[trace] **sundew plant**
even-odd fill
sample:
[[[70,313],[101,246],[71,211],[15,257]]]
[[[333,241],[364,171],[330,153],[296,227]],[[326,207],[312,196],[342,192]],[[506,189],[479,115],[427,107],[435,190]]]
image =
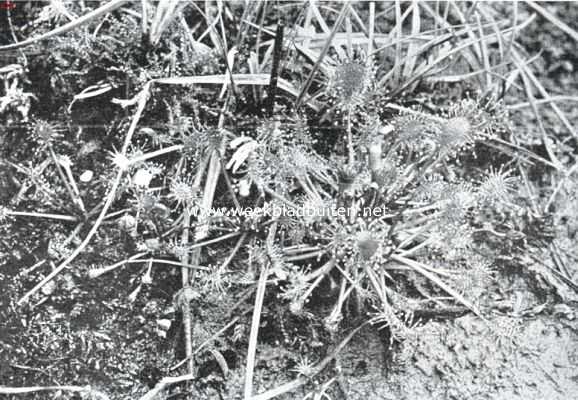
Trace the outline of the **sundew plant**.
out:
[[[15,275],[0,271],[10,283],[11,312],[29,314],[66,303],[72,320],[94,311],[82,301],[90,285],[113,286],[90,298],[95,303],[108,302],[108,310],[145,310],[155,317],[138,332],[172,340],[171,356],[158,356],[161,374],[146,388],[132,386],[133,398],[209,398],[208,359],[220,373],[220,398],[269,399],[303,389],[305,399],[329,398],[329,387],[342,381],[340,352],[361,328],[378,332],[389,352],[418,340],[427,321],[471,314],[484,323],[501,345],[512,338],[492,317],[490,289],[508,271],[515,270],[531,248],[570,250],[572,244],[555,237],[547,222],[561,217],[560,196],[567,196],[574,178],[563,153],[543,132],[540,153],[514,128],[505,101],[511,93],[528,95],[531,103],[536,84],[517,36],[531,21],[507,15],[498,7],[479,2],[313,2],[133,1],[23,2],[7,12],[11,33],[0,48],[5,60],[0,68],[3,85],[0,110],[6,129],[0,136],[0,181],[7,189],[0,202],[3,243],[0,259],[8,264],[33,262]],[[281,348],[291,364],[284,368],[289,380],[276,387],[264,385],[259,359],[272,344]],[[98,385],[55,388],[47,380],[45,389],[77,392],[95,398],[122,398]],[[540,197],[530,179],[539,167],[548,170],[551,186]],[[18,257],[20,245],[42,255]],[[149,300],[158,292],[165,298],[163,307]],[[18,235],[29,236],[23,246],[18,244]],[[577,285],[560,269],[568,286]],[[17,378],[9,386],[31,382]],[[168,308],[177,318],[162,316]],[[277,338],[263,346],[266,335]],[[99,365],[105,377],[112,372]]]

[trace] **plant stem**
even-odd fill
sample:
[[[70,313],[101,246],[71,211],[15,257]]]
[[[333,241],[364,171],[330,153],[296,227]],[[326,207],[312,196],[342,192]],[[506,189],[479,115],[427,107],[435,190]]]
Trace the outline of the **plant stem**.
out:
[[[194,375],[195,373],[195,367],[194,360],[192,357],[192,326],[190,305],[189,301],[183,301],[182,304],[183,326],[185,342],[185,352],[188,362],[188,366],[189,374]],[[190,224],[190,213],[188,207],[184,207],[184,227],[181,240],[183,244],[189,243],[189,231],[188,227]],[[189,270],[184,267],[181,268],[182,280],[182,284],[183,288],[188,287],[190,284]],[[187,251],[180,260],[184,264],[189,264],[189,254]]]
[[[278,21],[276,31],[275,39],[274,44],[273,59],[272,63],[270,81],[268,89],[268,95],[266,109],[269,118],[273,117],[275,102],[275,98],[276,94],[280,60],[282,55],[283,35],[284,25],[282,21]]]
[[[233,259],[234,257],[241,247],[247,236],[247,232],[244,232],[234,248],[229,256],[225,261],[220,267],[221,270],[225,270],[225,269]]]
[[[157,157],[157,156],[173,152],[182,150],[184,146],[182,145],[174,145],[168,147],[151,152],[141,155],[131,159],[130,162],[131,165],[137,163],[145,161],[151,158]]]
[[[66,176],[62,170],[62,168],[54,151],[52,145],[48,142],[48,147],[49,153],[53,161],[59,176],[61,179],[72,201],[80,210],[84,215],[85,211],[79,203],[77,197],[74,192]]]
[[[230,178],[221,159],[219,159],[220,163],[222,176],[224,177],[227,188],[230,194],[236,209],[240,210],[241,208],[240,204],[237,198],[236,194],[233,189]]]
[[[318,258],[320,257],[328,251],[325,249],[299,255],[291,256],[284,257],[284,261],[290,262],[292,261],[296,261],[308,259],[317,257]]]
[[[84,215],[86,216],[86,209],[83,201],[80,195],[80,192],[77,185],[75,180],[71,169],[69,165],[63,165],[63,167],[65,171],[72,189],[73,190],[74,198],[75,201],[78,205]]]
[[[213,239],[201,242],[198,242],[193,245],[189,247],[189,250],[195,249],[199,249],[210,244],[212,244],[220,242],[241,235],[241,232],[231,232],[233,233],[226,234]]]
[[[253,380],[258,333],[260,325],[260,320],[269,270],[270,261],[268,260],[262,265],[256,292],[251,328],[247,353],[247,361],[244,391],[244,398],[249,400],[252,396],[253,386]],[[270,228],[267,240],[268,247],[273,246],[273,239],[278,226],[275,222]]]
[[[274,198],[282,202],[288,206],[296,210],[300,208],[299,206],[292,202],[286,199],[282,196],[278,194],[274,191],[265,187],[263,190],[264,190],[264,192],[270,195]]]
[[[348,138],[347,136],[348,144],[348,161],[350,168],[354,168],[355,162],[354,150],[353,143],[352,127],[351,120],[351,107],[348,107],[347,120],[347,132]]]
[[[231,321],[209,338],[202,343],[193,351],[193,355],[197,354],[204,348],[225,332],[236,323],[239,321],[240,317],[234,317]],[[169,369],[170,371],[174,371],[182,365],[188,360],[185,358],[175,365]]]
[[[144,262],[148,260],[144,260],[138,259],[146,254],[145,252],[141,252],[134,255],[125,260],[123,260],[112,265],[105,267],[91,270],[89,273],[89,278],[94,279],[99,277],[109,272],[126,264],[133,262]]]
[[[22,216],[35,217],[53,219],[58,220],[75,222],[78,221],[78,218],[72,216],[55,214],[43,213],[32,212],[12,211],[8,211],[7,214],[13,216]]]

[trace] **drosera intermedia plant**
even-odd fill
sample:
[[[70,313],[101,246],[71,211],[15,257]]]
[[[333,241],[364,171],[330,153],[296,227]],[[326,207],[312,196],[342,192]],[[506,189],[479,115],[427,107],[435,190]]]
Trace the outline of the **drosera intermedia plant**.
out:
[[[253,118],[250,128],[240,129],[240,120],[250,117],[242,102],[273,82],[269,73],[276,41],[260,43],[232,41],[226,20],[240,11],[236,4],[181,7],[172,1],[161,1],[154,11],[144,1],[135,8],[122,1],[112,1],[44,36],[7,47],[22,47],[67,32],[119,8],[136,25],[141,22],[143,37],[163,58],[156,66],[122,73],[138,84],[136,96],[112,101],[130,122],[118,150],[111,144],[105,166],[115,175],[95,210],[87,210],[74,174],[72,159],[53,150],[59,139],[55,123],[35,118],[35,132],[45,159],[42,170],[13,163],[13,167],[30,182],[53,212],[18,211],[16,207],[0,206],[0,220],[35,216],[91,226],[74,251],[50,252],[59,264],[19,300],[22,306],[79,257],[106,221],[114,221],[130,252],[126,259],[89,271],[86,277],[105,279],[107,273],[136,264],[143,266],[139,283],[125,294],[133,305],[147,286],[155,284],[156,268],[180,267],[181,287],[174,295],[177,309],[183,315],[184,351],[176,369],[187,367],[182,379],[167,379],[143,398],[153,398],[165,385],[198,377],[197,330],[202,321],[198,310],[220,295],[239,298],[217,337],[231,328],[237,332],[235,343],[247,343],[243,392],[246,399],[267,399],[311,383],[311,377],[330,371],[309,397],[322,397],[341,377],[339,351],[359,329],[370,321],[393,341],[412,341],[424,315],[441,315],[457,306],[487,321],[484,290],[499,271],[500,240],[514,233],[504,229],[510,217],[525,211],[519,201],[523,178],[517,158],[501,155],[499,164],[478,156],[483,145],[509,143],[508,118],[494,82],[496,70],[510,64],[504,51],[493,65],[488,46],[511,40],[519,26],[483,19],[473,31],[466,19],[477,10],[448,4],[465,23],[455,28],[426,3],[393,4],[391,9],[376,10],[377,4],[342,3],[337,11],[311,3],[286,52],[299,61],[290,67],[281,62],[273,98],[254,98],[255,104],[269,104],[267,118]],[[270,312],[312,323],[311,334],[323,337],[322,346],[334,348],[326,357],[303,355],[295,381],[258,395],[259,349]],[[428,102],[427,84],[471,79],[482,79],[489,95],[461,93],[440,106]],[[206,74],[178,75],[181,51],[189,46],[192,52],[203,50],[223,59]],[[242,23],[262,35],[269,20],[265,6],[259,23],[258,12],[243,10]],[[110,93],[114,84],[103,88],[95,84],[72,98],[78,103]],[[230,209],[272,209],[276,212],[211,216],[210,208]],[[392,31],[382,32],[375,19],[393,11]],[[312,350],[306,339],[298,339],[291,352]],[[320,40],[305,37],[318,25],[324,32]],[[42,178],[45,170],[52,183],[62,186],[52,193]],[[244,59],[237,54],[249,43],[257,47]],[[113,35],[115,31],[102,24],[93,34]],[[193,30],[188,27],[191,15],[204,17]],[[469,63],[473,72],[464,75],[459,70]],[[75,206],[64,214],[63,201]],[[187,388],[192,393],[199,389],[198,382]],[[178,41],[179,32],[188,34]],[[112,211],[121,202],[123,209]]]

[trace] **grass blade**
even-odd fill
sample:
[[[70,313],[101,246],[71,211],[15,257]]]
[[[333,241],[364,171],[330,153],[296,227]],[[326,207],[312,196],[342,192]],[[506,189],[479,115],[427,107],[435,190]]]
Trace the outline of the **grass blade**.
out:
[[[486,322],[487,321],[483,316],[476,306],[463,297],[462,295],[455,290],[449,286],[439,278],[422,266],[422,264],[416,261],[397,255],[392,255],[391,259],[407,266],[411,268],[425,277],[431,281],[445,291],[450,295],[457,301],[461,303],[469,309],[476,315]]]
[[[331,32],[328,37],[324,47],[321,52],[318,59],[312,69],[304,85],[298,95],[295,105],[295,109],[298,111],[302,104],[307,91],[309,88],[315,76],[315,75],[327,53],[332,44],[333,37],[334,37],[341,25],[344,19],[348,13],[349,7],[349,1],[346,1],[343,5],[340,13]]]
[[[417,52],[415,51],[417,47],[417,43],[414,41],[410,41],[407,52],[408,56],[405,62],[403,76],[411,76],[415,67],[417,60]],[[411,3],[413,4],[412,21],[412,26],[411,35],[416,38],[420,33],[421,29],[421,20],[419,2],[415,0]]]
[[[259,328],[268,274],[269,274],[269,261],[264,264],[266,265],[262,265],[256,292],[255,304],[252,321],[247,354],[247,362],[245,379],[244,396],[245,400],[249,400],[252,396],[256,351]],[[267,240],[267,246],[268,248],[273,245],[274,238],[277,228],[277,223],[275,222],[270,228]]]
[[[0,52],[5,51],[13,50],[28,46],[33,44],[67,32],[72,30],[102,15],[114,11],[132,0],[114,0],[62,26],[37,37],[32,38],[10,45],[0,46]]]
[[[548,11],[544,8],[535,2],[530,0],[525,0],[526,4],[529,6],[558,28],[570,36],[573,40],[578,41],[578,32],[573,29]]]
[[[526,63],[521,64],[523,71],[532,84],[537,88],[540,95],[546,99],[550,98],[549,94],[544,87],[536,77],[532,71],[528,68]],[[549,101],[549,104],[557,116],[560,120],[566,127],[571,134],[576,138],[578,138],[578,134],[572,124],[568,120],[565,115],[555,103]],[[521,57],[517,51],[514,51],[514,58],[521,62]],[[535,102],[535,98],[531,100]]]

